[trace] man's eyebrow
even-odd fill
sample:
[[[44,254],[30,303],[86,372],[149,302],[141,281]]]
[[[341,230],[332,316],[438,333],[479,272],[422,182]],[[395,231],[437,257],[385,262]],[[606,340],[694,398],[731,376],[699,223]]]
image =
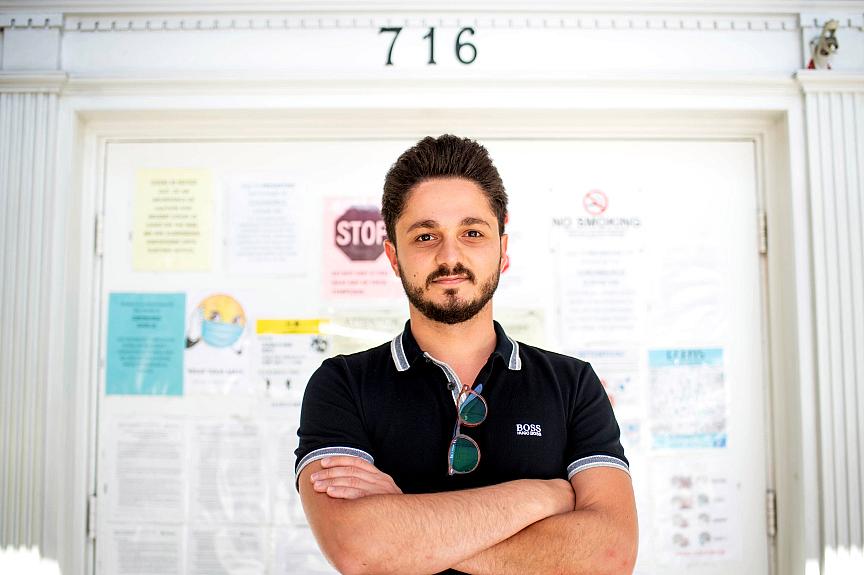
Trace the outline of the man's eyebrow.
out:
[[[433,229],[440,227],[439,222],[429,219],[414,222],[406,231],[407,234],[414,230],[422,228]],[[484,225],[491,229],[491,225],[485,220],[481,218],[469,216],[464,218],[461,222],[462,226]]]
[[[428,219],[426,220],[418,221],[412,224],[405,232],[410,232],[416,229],[423,228],[435,228],[439,226],[439,223],[434,220]]]
[[[473,217],[467,217],[462,220],[461,224],[464,226],[479,225],[484,225],[487,227],[491,228],[491,225],[485,220],[481,218]]]

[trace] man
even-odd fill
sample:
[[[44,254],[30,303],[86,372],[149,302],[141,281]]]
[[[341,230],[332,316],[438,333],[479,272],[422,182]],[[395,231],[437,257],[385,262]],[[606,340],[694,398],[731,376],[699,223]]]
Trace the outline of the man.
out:
[[[484,147],[473,141],[446,135],[424,139],[401,155],[386,176],[381,210],[387,227],[386,256],[408,295],[410,319],[402,333],[388,343],[361,353],[327,359],[311,378],[303,401],[297,455],[298,488],[309,523],[324,554],[341,573],[588,573],[632,573],[637,547],[636,512],[628,468],[609,401],[589,364],[513,341],[493,319],[492,300],[506,257],[508,237],[504,233],[507,199],[500,177]]]

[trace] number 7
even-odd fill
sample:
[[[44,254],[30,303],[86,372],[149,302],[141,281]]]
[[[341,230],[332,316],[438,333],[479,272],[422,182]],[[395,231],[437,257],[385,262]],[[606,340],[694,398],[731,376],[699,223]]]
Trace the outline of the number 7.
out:
[[[389,66],[393,65],[391,57],[392,55],[393,47],[395,46],[395,42],[398,36],[402,29],[402,27],[383,27],[379,29],[379,34],[386,32],[395,32],[393,39],[391,43],[388,51],[387,60],[385,65]]]

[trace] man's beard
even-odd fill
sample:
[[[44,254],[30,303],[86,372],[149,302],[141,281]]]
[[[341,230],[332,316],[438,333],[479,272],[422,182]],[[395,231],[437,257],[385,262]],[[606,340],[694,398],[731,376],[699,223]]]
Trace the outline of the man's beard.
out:
[[[451,270],[446,264],[442,264],[426,278],[425,287],[409,285],[404,275],[400,273],[400,278],[405,292],[411,304],[430,320],[450,325],[464,322],[470,320],[480,312],[491,299],[497,288],[500,276],[500,266],[495,275],[482,284],[480,293],[476,298],[470,301],[466,301],[459,298],[457,289],[446,289],[444,292],[447,297],[447,301],[444,305],[440,305],[428,299],[424,299],[425,292],[435,279],[442,277],[458,275],[464,275],[470,283],[476,285],[476,276],[459,262]]]

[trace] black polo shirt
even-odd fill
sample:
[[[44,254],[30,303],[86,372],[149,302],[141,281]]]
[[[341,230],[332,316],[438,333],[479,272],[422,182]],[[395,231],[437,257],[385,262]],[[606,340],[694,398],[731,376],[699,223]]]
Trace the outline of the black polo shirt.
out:
[[[428,493],[484,486],[522,478],[569,478],[588,467],[611,466],[628,471],[628,463],[619,441],[619,429],[608,398],[596,374],[587,362],[513,341],[495,321],[496,346],[472,387],[486,399],[489,411],[486,420],[477,426],[460,428],[479,444],[481,456],[477,469],[467,474],[448,475],[448,448],[454,434],[457,415],[455,401],[462,384],[451,367],[422,351],[412,335],[409,320],[403,332],[388,343],[359,353],[326,359],[308,382],[302,405],[295,475],[311,462],[330,455],[345,454],[363,458],[390,475],[404,493]]]

